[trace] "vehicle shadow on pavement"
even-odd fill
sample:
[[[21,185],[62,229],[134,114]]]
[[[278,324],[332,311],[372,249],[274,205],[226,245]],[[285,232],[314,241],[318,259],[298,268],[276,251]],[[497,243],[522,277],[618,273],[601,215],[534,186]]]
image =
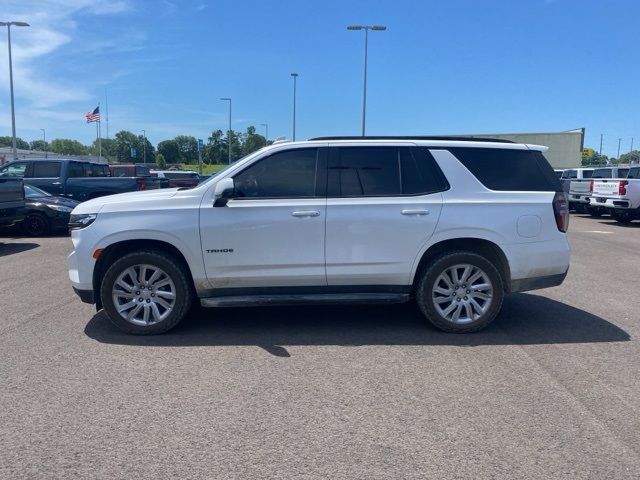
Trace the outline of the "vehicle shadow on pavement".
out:
[[[86,336],[103,343],[140,346],[260,346],[273,355],[285,357],[291,356],[284,346],[321,345],[360,346],[365,345],[437,345],[458,346],[559,344],[630,341],[630,337],[626,332],[608,321],[582,310],[545,297],[529,294],[514,294],[506,297],[502,312],[491,326],[481,332],[472,334],[447,334],[435,329],[423,317],[414,303],[391,306],[326,306],[216,309],[195,308],[189,317],[173,330],[163,335],[153,336],[137,336],[124,334],[111,324],[104,312],[97,313],[88,323],[85,329]]]
[[[28,242],[24,243],[20,242],[10,243],[6,243],[0,242],[0,257],[6,256],[30,250],[36,248],[40,247],[40,245],[36,243]]]
[[[640,222],[638,221],[627,223],[620,223],[613,219],[610,220],[612,221],[605,221],[609,219],[602,219],[598,222],[603,225],[614,226],[615,226],[623,228],[640,228]]]

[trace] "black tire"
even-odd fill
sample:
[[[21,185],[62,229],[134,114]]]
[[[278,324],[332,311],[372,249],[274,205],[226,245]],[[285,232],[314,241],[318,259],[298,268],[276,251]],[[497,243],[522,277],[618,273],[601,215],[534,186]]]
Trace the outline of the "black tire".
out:
[[[614,219],[618,222],[622,224],[629,224],[634,218],[631,212],[630,211],[622,210],[613,210],[611,214]]]
[[[423,270],[417,284],[416,293],[416,300],[423,314],[434,326],[443,331],[455,333],[467,333],[479,331],[484,328],[493,321],[500,310],[504,299],[504,282],[499,272],[491,262],[481,255],[467,251],[453,251],[437,258]],[[491,302],[485,311],[476,319],[463,323],[455,323],[443,317],[436,307],[432,292],[439,277],[450,268],[461,264],[470,265],[482,270],[490,282],[492,291]],[[454,304],[453,299],[449,305]]]
[[[44,214],[37,212],[30,212],[25,218],[22,223],[22,228],[25,234],[32,236],[44,236],[50,234],[51,230],[50,220]]]
[[[587,206],[586,209],[590,216],[597,218],[601,217],[605,212],[604,212],[603,208],[599,207],[597,207]]]
[[[139,335],[148,335],[159,334],[169,331],[185,318],[189,311],[193,300],[193,291],[191,282],[183,264],[167,253],[153,250],[141,250],[126,255],[116,260],[107,270],[103,278],[100,290],[100,296],[104,309],[112,323],[124,332]],[[127,269],[137,265],[150,265],[161,269],[171,280],[175,287],[175,302],[169,315],[159,322],[143,326],[134,324],[128,321],[119,314],[112,297],[114,284],[120,275]]]

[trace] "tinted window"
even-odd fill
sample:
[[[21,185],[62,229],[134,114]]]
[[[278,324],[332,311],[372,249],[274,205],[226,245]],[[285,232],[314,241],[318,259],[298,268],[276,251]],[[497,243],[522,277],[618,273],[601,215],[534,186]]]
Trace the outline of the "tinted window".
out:
[[[618,178],[627,178],[627,173],[628,175],[629,169],[627,168],[618,168],[617,177]]]
[[[582,178],[591,178],[593,174],[593,170],[583,170],[582,175],[583,175]]]
[[[102,177],[107,176],[109,175],[108,166],[104,165],[96,164],[89,164],[87,165],[88,169],[86,169],[90,172],[90,176],[97,177]]]
[[[68,177],[83,177],[84,175],[84,171],[83,166],[81,163],[75,162],[70,162],[68,168]]]
[[[234,177],[235,190],[238,197],[263,198],[280,198],[311,197],[315,196],[316,177],[317,173],[318,153],[317,149],[298,149],[274,154],[252,165]]]
[[[632,179],[636,179],[640,178],[640,167],[633,167],[632,169],[631,167],[628,173],[627,178]]]
[[[0,176],[24,177],[26,172],[27,164],[26,162],[18,162],[5,166],[0,169]]]
[[[540,151],[531,150],[476,148],[449,148],[451,152],[484,185],[491,190],[506,191],[562,191],[561,186],[551,167]]]
[[[33,162],[32,173],[29,177],[38,178],[56,178],[60,176],[60,162],[41,161]]]
[[[577,171],[575,170],[565,170],[562,175],[562,178],[565,179],[573,179],[577,178]]]
[[[611,168],[603,168],[599,169],[595,169],[592,174],[592,178],[612,178],[613,174],[613,172]]]
[[[126,167],[113,167],[112,166],[111,171],[112,176],[117,177],[127,177],[128,175],[128,168]]]
[[[411,149],[405,148],[400,149],[402,194],[420,194],[431,193],[447,189],[448,185],[444,176],[437,165],[432,155],[428,149],[424,148],[412,150],[415,154],[414,156]]]
[[[328,181],[329,186],[328,195],[345,197],[354,196],[376,196],[399,195],[403,192],[401,188],[398,149],[394,147],[343,147],[336,150],[329,160]]]
[[[136,176],[149,176],[150,174],[150,170],[148,166],[140,166],[136,165],[135,168],[135,172]]]

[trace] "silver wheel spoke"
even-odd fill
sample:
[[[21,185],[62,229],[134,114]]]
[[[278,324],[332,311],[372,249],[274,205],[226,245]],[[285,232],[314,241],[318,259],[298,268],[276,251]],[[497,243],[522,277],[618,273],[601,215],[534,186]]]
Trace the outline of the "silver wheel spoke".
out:
[[[149,326],[165,320],[172,312],[177,298],[176,288],[171,277],[159,267],[151,264],[139,264],[124,269],[116,279],[112,288],[112,297],[115,308],[123,319],[137,326]]]
[[[436,310],[444,320],[456,324],[468,324],[482,319],[492,304],[493,292],[493,286],[489,277],[480,267],[470,264],[458,264],[446,268],[438,277],[432,287],[431,295],[433,304]]]

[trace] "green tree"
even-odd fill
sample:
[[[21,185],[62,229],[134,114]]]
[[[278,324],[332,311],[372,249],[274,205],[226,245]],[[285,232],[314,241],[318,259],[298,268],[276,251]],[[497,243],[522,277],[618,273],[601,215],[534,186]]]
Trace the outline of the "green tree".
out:
[[[174,138],[174,142],[176,143],[178,149],[179,155],[179,163],[186,163],[190,164],[197,163],[198,159],[197,139],[194,136],[180,135]]]
[[[597,152],[593,149],[588,147],[583,149],[582,154],[582,161],[581,163],[583,167],[595,166],[599,166],[606,165],[609,159],[606,155],[602,155]]]
[[[110,160],[115,160],[117,157],[117,143],[116,139],[111,139],[101,138],[101,152],[102,156]],[[97,156],[100,150],[97,139],[93,141],[93,142],[90,148],[90,153]]]
[[[76,140],[68,139],[54,139],[50,144],[50,151],[54,153],[65,155],[86,155],[88,152],[88,148]]]
[[[636,164],[640,163],[640,151],[636,150],[627,153],[620,156],[619,161],[619,163],[624,164]]]
[[[255,126],[249,126],[246,132],[243,137],[242,142],[242,155],[246,155],[258,150],[266,145],[266,138],[263,136],[255,133],[256,131]]]
[[[175,140],[164,140],[159,143],[157,149],[159,153],[163,156],[167,164],[175,164],[180,162],[180,154],[178,145]]]
[[[162,153],[157,153],[155,157],[155,159],[156,163],[159,168],[159,169],[163,170],[167,168],[167,163]]]
[[[155,152],[154,146],[146,138],[141,135],[136,135],[132,132],[123,130],[117,133],[115,137],[115,156],[119,162],[132,163],[142,163],[145,155],[145,145],[146,147],[146,161],[151,164],[154,160]],[[135,151],[135,156],[132,156],[132,147]]]
[[[223,139],[223,132],[220,130],[214,130],[208,140],[208,141],[204,148],[203,155],[203,162],[211,164],[214,163],[226,163],[227,155],[227,147],[226,143]]]
[[[42,151],[47,151],[49,148],[49,144],[43,140],[35,140],[30,143],[30,148],[31,150]]]
[[[30,144],[19,137],[16,137],[16,149],[23,149],[27,150],[30,149]],[[0,136],[0,147],[12,147],[12,136]]]

